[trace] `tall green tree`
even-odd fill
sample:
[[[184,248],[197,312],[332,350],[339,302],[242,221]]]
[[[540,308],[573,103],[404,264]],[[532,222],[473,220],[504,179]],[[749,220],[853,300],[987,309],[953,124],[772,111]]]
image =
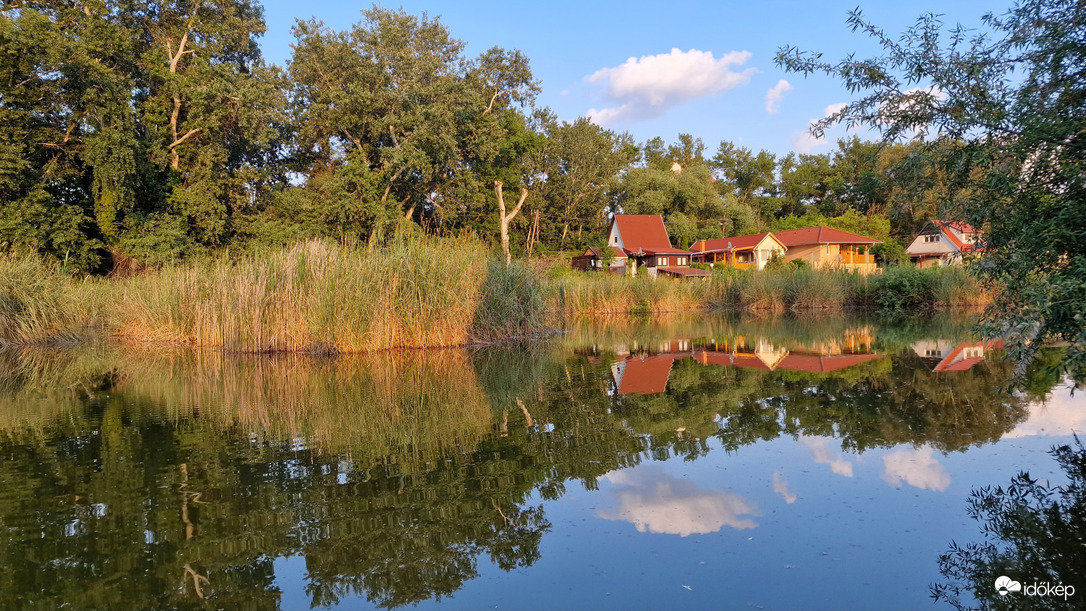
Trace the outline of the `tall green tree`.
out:
[[[780,48],[776,62],[787,70],[807,74],[819,71],[838,78],[859,98],[813,128],[816,133],[837,122],[873,126],[889,141],[924,135],[929,139],[916,153],[946,172],[954,187],[969,190],[960,214],[985,231],[986,252],[975,271],[1001,287],[989,317],[989,333],[1010,337],[1010,352],[1024,366],[1048,339],[1062,339],[1072,344],[1061,367],[1082,371],[1086,366],[1086,239],[1086,112],[1086,6],[1075,0],[1022,0],[1003,16],[984,15],[982,32],[959,27],[946,31],[937,15],[924,16],[900,38],[891,37],[855,11],[849,16],[850,27],[875,39],[884,48],[881,56],[865,59],[850,57],[832,64],[817,54],[788,47]]]

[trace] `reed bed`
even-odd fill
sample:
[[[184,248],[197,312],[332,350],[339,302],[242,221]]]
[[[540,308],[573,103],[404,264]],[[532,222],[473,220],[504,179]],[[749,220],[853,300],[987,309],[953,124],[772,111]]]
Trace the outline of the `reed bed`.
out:
[[[281,251],[246,256],[234,262],[223,257],[208,263],[172,267],[127,281],[123,287],[114,328],[117,335],[135,340],[176,342],[237,352],[285,352],[348,353],[400,348],[448,347],[503,335],[515,321],[515,328],[538,326],[530,292],[522,288],[526,281],[522,272],[491,280],[488,276],[505,272],[488,263],[488,252],[480,242],[468,239],[429,240],[416,238],[404,240],[374,251],[313,240]],[[502,306],[525,306],[529,311],[498,312]]]
[[[50,265],[37,256],[0,253],[0,346],[21,346],[72,342],[87,336],[101,311],[102,295],[99,282],[75,280],[61,273],[55,265]]]
[[[917,312],[944,307],[982,306],[991,302],[991,292],[980,285],[979,281],[962,268],[940,268],[924,270],[903,266],[888,269],[883,273],[864,276],[856,273],[798,268],[754,271],[719,270],[707,279],[680,280],[662,277],[654,278],[643,277],[629,278],[608,274],[588,273],[566,274],[547,279],[548,309],[570,316],[612,315],[621,313],[640,314],[655,314],[714,309],[733,309],[760,312],[807,311],[854,308],[901,312]]]

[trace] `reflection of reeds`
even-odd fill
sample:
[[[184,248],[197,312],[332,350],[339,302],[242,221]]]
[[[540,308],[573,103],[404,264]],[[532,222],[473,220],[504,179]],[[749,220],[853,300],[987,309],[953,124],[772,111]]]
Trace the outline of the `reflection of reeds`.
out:
[[[112,351],[98,345],[88,345],[77,350],[63,349],[30,348],[0,351],[0,430],[11,433],[22,430],[39,430],[47,424],[66,414],[70,413],[80,395],[92,395],[110,373],[113,361]]]
[[[290,355],[270,356],[232,356],[214,352],[181,350],[177,351],[129,351],[106,358],[101,355],[60,356],[59,365],[49,365],[59,355],[7,355],[18,370],[29,372],[46,365],[34,380],[22,378],[18,393],[0,395],[0,428],[11,432],[29,428],[38,429],[55,423],[57,417],[80,408],[84,380],[100,378],[107,371],[112,385],[109,392],[124,397],[128,414],[177,421],[196,417],[220,427],[240,427],[263,440],[279,441],[302,438],[308,448],[348,453],[357,461],[409,455],[414,463],[431,457],[470,450],[491,429],[491,407],[477,380],[469,355],[459,350],[425,351],[329,359]],[[17,400],[23,406],[20,412],[10,410]]]

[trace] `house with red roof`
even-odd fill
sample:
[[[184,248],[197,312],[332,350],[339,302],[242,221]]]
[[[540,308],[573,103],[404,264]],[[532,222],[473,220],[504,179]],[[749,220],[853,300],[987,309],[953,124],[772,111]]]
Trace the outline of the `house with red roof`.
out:
[[[824,226],[775,232],[774,236],[786,247],[785,259],[788,261],[799,260],[805,261],[810,267],[817,269],[840,269],[866,274],[876,272],[878,268],[870,248],[882,241]]]
[[[725,238],[697,241],[690,248],[692,262],[707,263],[712,266],[719,263],[739,269],[763,269],[768,261],[775,256],[784,257],[787,247],[771,233],[763,233]]]
[[[939,372],[965,371],[984,361],[986,351],[1001,349],[1005,346],[1004,340],[992,340],[973,342],[963,342],[955,344],[946,340],[923,340],[913,344],[913,350],[932,371]]]
[[[961,264],[965,255],[980,252],[981,236],[980,232],[967,223],[959,221],[932,220],[926,225],[906,249],[912,261],[919,267],[923,268]]]
[[[629,273],[636,274],[638,267],[645,267],[648,274],[653,277],[660,274],[676,277],[701,277],[708,276],[710,272],[689,267],[690,259],[689,251],[672,247],[661,215],[614,215],[609,232],[607,245],[624,253],[627,258]]]

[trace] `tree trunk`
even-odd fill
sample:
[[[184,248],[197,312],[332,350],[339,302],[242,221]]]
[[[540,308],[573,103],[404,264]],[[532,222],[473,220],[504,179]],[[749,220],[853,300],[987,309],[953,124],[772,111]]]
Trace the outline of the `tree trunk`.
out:
[[[509,247],[509,223],[520,211],[525,201],[528,194],[528,190],[522,186],[520,197],[518,202],[512,211],[507,214],[503,194],[503,183],[495,180],[494,187],[499,206],[501,243],[506,260],[507,265],[511,265],[511,255]]]

